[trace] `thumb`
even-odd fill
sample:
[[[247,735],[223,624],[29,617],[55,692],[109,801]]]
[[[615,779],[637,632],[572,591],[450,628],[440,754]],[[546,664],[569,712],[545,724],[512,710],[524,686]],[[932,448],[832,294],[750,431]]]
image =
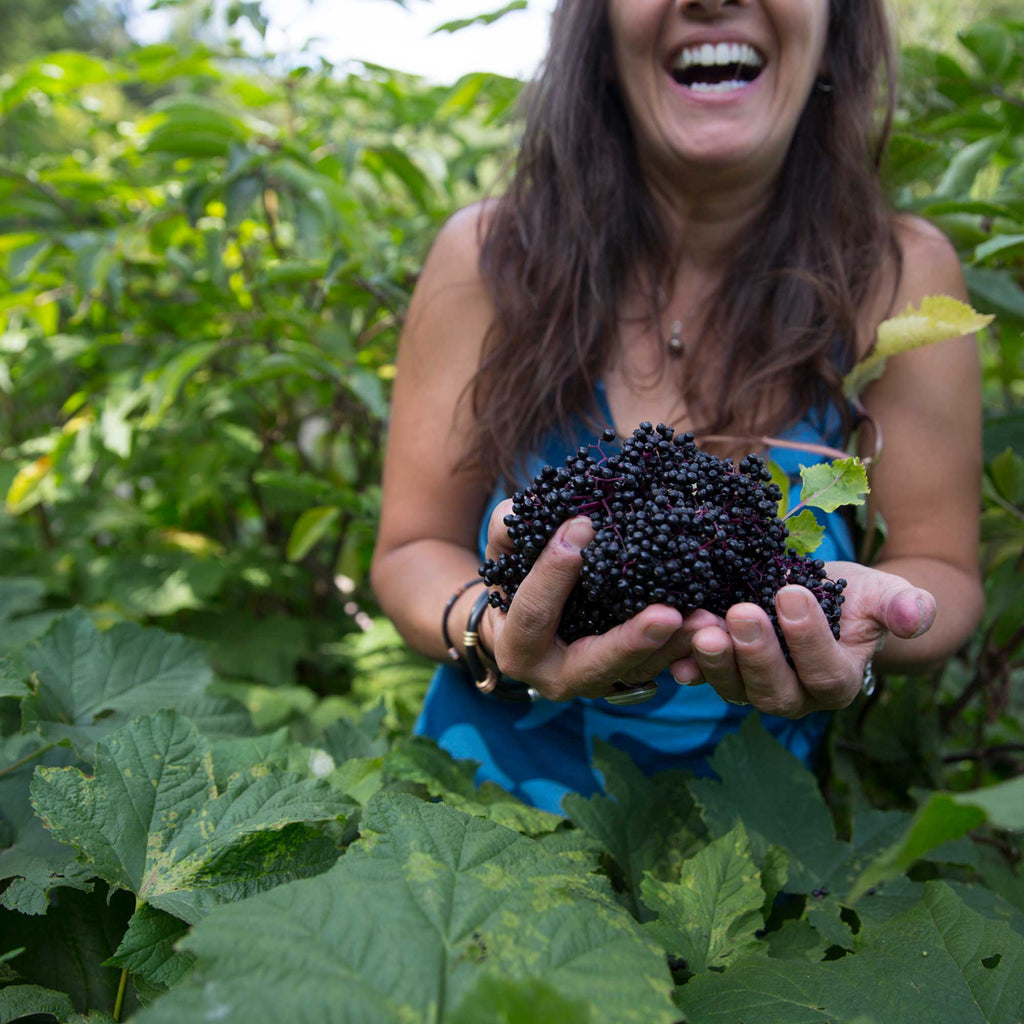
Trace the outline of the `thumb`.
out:
[[[541,653],[546,651],[554,640],[565,602],[578,578],[582,567],[581,550],[592,539],[594,532],[590,519],[582,516],[569,520],[560,527],[545,547],[517,590],[508,612],[507,626],[521,632],[521,642],[528,652]]]
[[[902,585],[890,595],[884,609],[883,623],[894,636],[906,639],[912,639],[920,636],[929,630],[934,622],[937,609],[935,598],[930,592],[913,586],[901,579],[897,578]]]

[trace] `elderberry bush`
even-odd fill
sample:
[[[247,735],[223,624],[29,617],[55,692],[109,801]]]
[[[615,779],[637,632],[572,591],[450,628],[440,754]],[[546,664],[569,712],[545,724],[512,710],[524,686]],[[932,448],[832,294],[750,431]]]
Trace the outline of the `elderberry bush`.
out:
[[[566,602],[558,633],[567,641],[607,631],[655,602],[672,605],[685,616],[700,607],[720,616],[738,602],[755,602],[770,616],[788,659],[788,651],[775,615],[774,596],[781,586],[798,583],[813,592],[838,639],[845,579],[829,580],[822,561],[802,555],[787,547],[788,530],[777,514],[781,493],[763,459],[752,453],[736,463],[699,449],[690,433],[675,435],[671,427],[643,422],[615,451],[604,450],[617,436],[607,429],[597,443],[579,448],[560,468],[545,466],[527,489],[513,496],[513,512],[504,519],[514,550],[484,562],[479,573],[491,588],[490,604],[507,612],[519,586],[559,524],[580,514],[591,518],[596,534],[582,552],[582,574]]]

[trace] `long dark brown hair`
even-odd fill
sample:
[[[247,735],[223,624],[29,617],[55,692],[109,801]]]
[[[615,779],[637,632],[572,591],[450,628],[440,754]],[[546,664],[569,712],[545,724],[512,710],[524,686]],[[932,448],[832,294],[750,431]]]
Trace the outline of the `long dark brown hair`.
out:
[[[479,469],[514,479],[525,453],[535,451],[553,428],[567,436],[572,418],[582,414],[598,427],[593,391],[612,354],[624,290],[642,267],[652,282],[665,281],[673,253],[657,203],[642,176],[626,111],[609,67],[613,48],[604,0],[561,0],[554,14],[548,56],[537,80],[527,88],[523,137],[511,182],[489,215],[481,252],[481,272],[496,313],[470,393],[479,430],[470,462]],[[834,401],[848,430],[850,423],[841,395],[841,377],[855,357],[857,313],[884,265],[899,267],[898,247],[877,168],[894,107],[893,59],[884,0],[830,0],[825,82],[812,92],[795,132],[772,197],[751,230],[743,235],[712,301],[704,335],[720,347],[724,370],[715,383],[698,374],[680,373],[681,394],[702,433],[772,433],[786,428],[811,410]],[[884,83],[883,117],[878,117],[878,84]],[[652,315],[658,315],[656,289],[651,288]],[[770,410],[763,396],[774,395]]]

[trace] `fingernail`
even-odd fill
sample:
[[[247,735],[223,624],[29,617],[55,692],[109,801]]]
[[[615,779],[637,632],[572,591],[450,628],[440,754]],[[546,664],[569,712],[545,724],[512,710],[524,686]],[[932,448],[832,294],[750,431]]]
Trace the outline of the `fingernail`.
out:
[[[697,654],[708,664],[715,665],[722,660],[723,652],[719,651],[708,651],[694,645],[692,650]]]
[[[755,620],[736,619],[730,623],[730,631],[733,637],[742,644],[752,644],[758,641],[760,637],[761,631],[760,623]]]
[[[663,643],[669,639],[675,631],[675,627],[662,623],[653,623],[645,629],[644,634],[647,639],[655,643]]]
[[[589,542],[592,531],[590,520],[586,517],[576,517],[568,522],[562,529],[559,539],[559,544],[563,549],[578,553]]]
[[[698,676],[692,679],[681,678],[678,676],[673,675],[673,678],[676,683],[681,686],[698,686],[702,685],[706,682],[702,677]]]
[[[776,600],[776,610],[779,618],[791,624],[800,624],[806,619],[808,612],[807,599],[801,591],[784,589],[779,591]]]
[[[932,626],[934,619],[934,615],[932,609],[928,607],[922,599],[918,598],[916,601],[919,612],[919,626],[911,636],[911,638],[916,638],[924,634]]]

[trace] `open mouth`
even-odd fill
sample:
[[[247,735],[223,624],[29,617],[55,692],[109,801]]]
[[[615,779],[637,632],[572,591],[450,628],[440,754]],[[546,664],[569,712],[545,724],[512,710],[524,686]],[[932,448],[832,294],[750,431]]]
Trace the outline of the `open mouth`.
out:
[[[682,50],[673,61],[670,71],[676,83],[698,92],[726,92],[741,88],[756,79],[764,66],[764,58],[752,47],[745,43],[730,43],[723,42],[715,44],[708,43],[691,46]]]

